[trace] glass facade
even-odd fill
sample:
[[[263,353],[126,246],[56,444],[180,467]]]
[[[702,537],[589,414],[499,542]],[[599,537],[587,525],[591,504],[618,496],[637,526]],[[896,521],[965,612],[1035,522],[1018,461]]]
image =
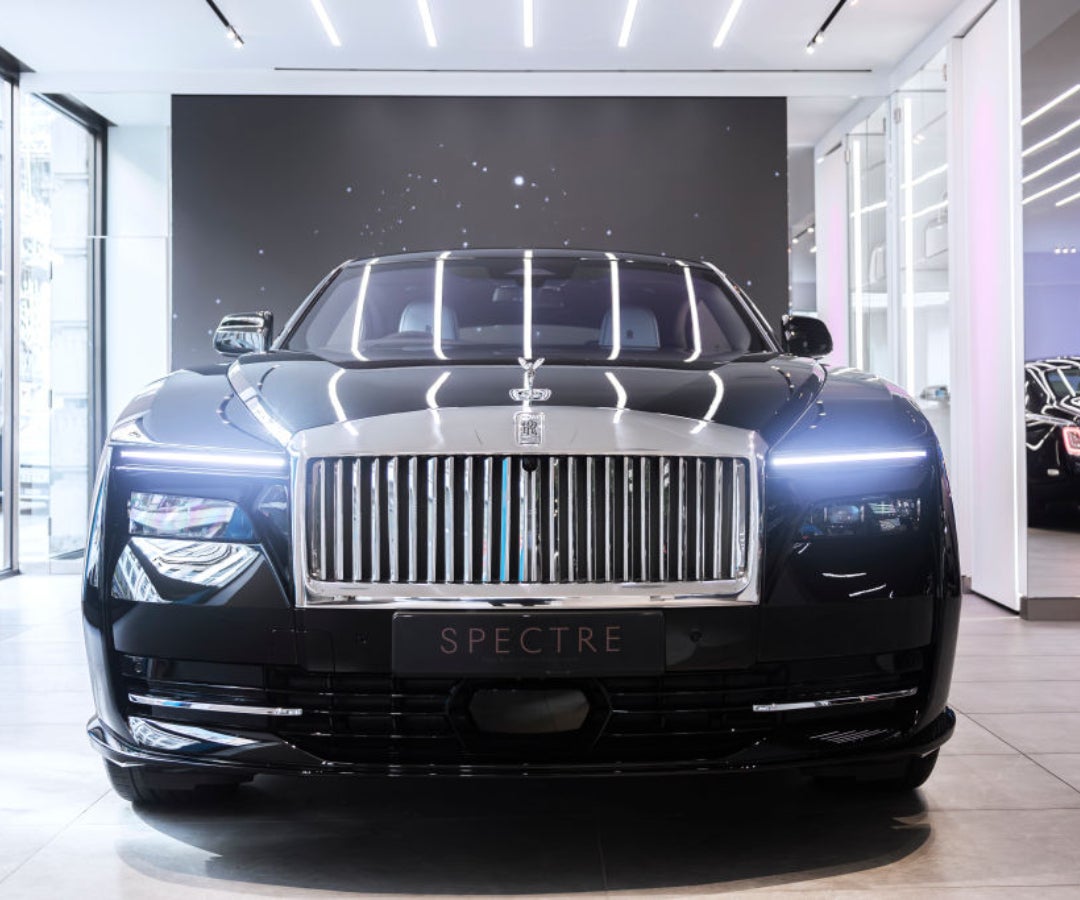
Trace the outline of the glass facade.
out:
[[[93,231],[94,139],[88,130],[38,97],[23,94],[19,111],[19,233],[20,277],[18,307],[19,562],[22,569],[83,550],[90,471],[90,386],[91,256],[89,249]]]
[[[11,568],[11,511],[12,485],[11,424],[9,388],[10,354],[10,312],[12,304],[13,209],[11,187],[12,163],[12,84],[0,77],[0,571]]]

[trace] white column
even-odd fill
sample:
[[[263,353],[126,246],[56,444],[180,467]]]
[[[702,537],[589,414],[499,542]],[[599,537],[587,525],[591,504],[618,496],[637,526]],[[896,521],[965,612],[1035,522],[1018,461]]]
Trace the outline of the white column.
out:
[[[952,335],[952,480],[957,504],[962,566],[976,592],[1018,611],[1026,586],[1026,496],[1022,396],[1023,328],[1019,33],[1018,0],[998,0],[965,36],[950,43],[949,82],[950,140],[949,154],[951,331]]]
[[[170,128],[166,125],[121,125],[109,129],[106,193],[108,237],[106,243],[106,365],[106,419],[110,426],[127,401],[147,384],[169,372],[170,342]]]

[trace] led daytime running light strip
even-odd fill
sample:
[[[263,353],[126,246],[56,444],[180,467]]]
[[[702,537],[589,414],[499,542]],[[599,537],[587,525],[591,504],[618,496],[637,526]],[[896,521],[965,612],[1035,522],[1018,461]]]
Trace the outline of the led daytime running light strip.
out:
[[[201,466],[222,466],[230,468],[246,468],[251,467],[263,470],[275,470],[284,469],[287,465],[287,458],[262,454],[240,454],[218,453],[188,450],[158,449],[126,449],[120,449],[120,454],[123,459],[159,463],[180,463]]]
[[[799,455],[780,455],[772,457],[771,462],[774,466],[781,467],[839,464],[866,462],[892,462],[921,459],[925,459],[927,454],[926,450],[897,450],[895,451],[878,451]]]

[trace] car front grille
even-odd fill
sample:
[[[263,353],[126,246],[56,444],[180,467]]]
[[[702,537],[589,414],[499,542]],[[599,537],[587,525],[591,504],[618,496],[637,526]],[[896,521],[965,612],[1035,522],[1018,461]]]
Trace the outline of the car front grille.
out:
[[[650,583],[726,581],[742,577],[746,572],[750,479],[747,459],[691,456],[496,455],[492,456],[412,455],[309,459],[306,470],[305,543],[307,575],[316,582],[385,584]]]

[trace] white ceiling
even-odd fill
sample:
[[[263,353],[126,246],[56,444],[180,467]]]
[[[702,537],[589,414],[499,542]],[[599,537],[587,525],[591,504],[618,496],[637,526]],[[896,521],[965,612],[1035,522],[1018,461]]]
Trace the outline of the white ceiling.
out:
[[[534,0],[535,46],[523,47],[523,0],[429,0],[438,47],[427,46],[416,0],[323,0],[343,45],[331,46],[309,0],[219,0],[219,5],[246,42],[235,50],[205,0],[0,0],[0,45],[34,70],[27,82],[32,89],[74,93],[105,107],[118,95],[140,90],[143,94],[242,92],[333,93],[518,93],[777,94],[791,97],[791,143],[811,144],[860,96],[883,91],[885,75],[962,2],[953,0],[849,0],[812,57],[804,47],[835,4],[835,0],[745,0],[721,49],[711,45],[732,0],[640,0],[628,47],[616,44],[628,0]]]

